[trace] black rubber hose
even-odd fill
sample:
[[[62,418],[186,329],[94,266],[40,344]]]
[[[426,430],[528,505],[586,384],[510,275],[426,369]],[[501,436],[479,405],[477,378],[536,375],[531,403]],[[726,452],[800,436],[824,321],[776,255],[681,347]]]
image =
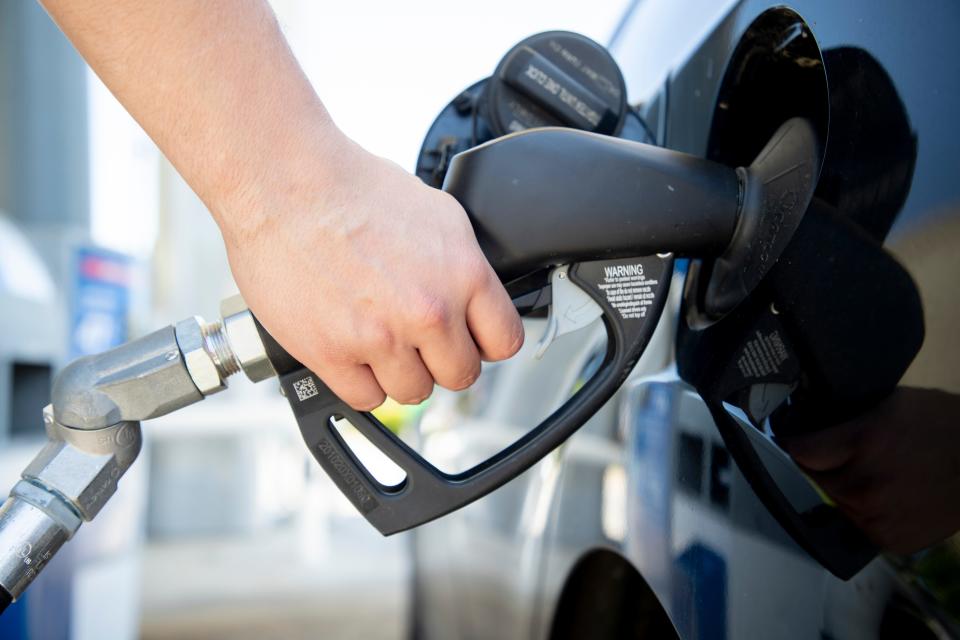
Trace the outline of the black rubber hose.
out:
[[[0,616],[4,612],[9,605],[13,602],[13,597],[4,587],[0,586]]]

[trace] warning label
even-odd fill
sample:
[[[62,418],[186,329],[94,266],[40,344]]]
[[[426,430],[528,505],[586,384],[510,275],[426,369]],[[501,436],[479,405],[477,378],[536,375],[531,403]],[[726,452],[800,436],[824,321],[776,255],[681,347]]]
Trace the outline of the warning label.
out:
[[[635,264],[608,266],[604,267],[604,275],[603,280],[598,286],[605,294],[610,305],[620,313],[622,319],[641,319],[646,317],[648,307],[653,303],[658,280],[647,278],[644,273],[644,267],[642,263]]]
[[[781,366],[789,357],[787,349],[778,331],[774,330],[766,334],[757,331],[754,337],[745,344],[738,359],[737,364],[741,374],[748,378],[761,378],[773,374],[780,374]]]

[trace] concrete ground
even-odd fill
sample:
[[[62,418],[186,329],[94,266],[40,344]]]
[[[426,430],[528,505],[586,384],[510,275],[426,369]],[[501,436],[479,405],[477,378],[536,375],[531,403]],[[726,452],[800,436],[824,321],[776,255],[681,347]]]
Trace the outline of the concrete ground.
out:
[[[146,640],[187,639],[276,640],[322,639],[341,640],[398,640],[404,638],[408,589],[407,539],[401,535],[385,539],[360,517],[341,517],[310,528],[294,523],[252,537],[200,539],[148,543],[144,556],[141,636]]]

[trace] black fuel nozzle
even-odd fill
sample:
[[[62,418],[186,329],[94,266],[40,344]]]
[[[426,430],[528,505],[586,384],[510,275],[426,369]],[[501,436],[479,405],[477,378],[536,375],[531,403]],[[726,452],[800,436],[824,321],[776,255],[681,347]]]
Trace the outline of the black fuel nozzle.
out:
[[[443,185],[467,210],[484,253],[505,285],[550,270],[553,296],[543,295],[548,288],[513,299],[520,312],[548,303],[553,317],[576,323],[576,315],[602,319],[607,332],[607,351],[596,373],[559,408],[512,445],[477,466],[457,475],[435,468],[368,413],[355,411],[329,390],[317,376],[289,357],[264,330],[260,332],[310,451],[359,511],[384,534],[403,531],[466,505],[521,474],[575,432],[618,391],[646,347],[663,310],[672,275],[674,254],[704,258],[729,257],[736,291],[748,291],[775,259],[776,246],[785,243],[806,207],[810,195],[799,187],[813,184],[816,171],[816,143],[811,127],[800,119],[786,123],[751,167],[737,169],[653,146],[570,129],[546,128],[505,136],[453,157]],[[407,474],[400,485],[386,487],[374,478],[341,438],[332,421],[346,419]],[[744,274],[742,264],[760,271]],[[784,192],[797,196],[785,201]]]
[[[736,169],[694,156],[645,144],[568,128],[533,129],[499,138],[454,156],[442,188],[454,195],[467,210],[484,253],[504,282],[555,264],[662,253],[713,260],[712,273],[701,305],[708,316],[727,314],[757,286],[786,246],[810,202],[818,171],[818,143],[812,127],[806,120],[792,119],[782,125],[750,166]]]
[[[301,364],[295,361],[260,327],[261,336],[309,450],[341,490],[377,529],[386,535],[413,527],[469,504],[524,472],[573,434],[617,392],[645,350],[665,306],[673,272],[674,256],[698,258],[716,267],[702,305],[707,315],[723,315],[751,292],[775,261],[805,212],[817,174],[817,140],[809,123],[792,119],[782,127],[750,167],[735,168],[651,145],[654,136],[626,100],[624,80],[613,58],[601,45],[569,31],[534,35],[510,49],[491,77],[467,88],[443,110],[424,139],[416,174],[429,185],[442,188],[458,199],[468,213],[483,251],[522,314],[549,312],[539,354],[558,336],[601,318],[607,333],[606,353],[595,373],[552,413],[506,449],[463,473],[449,474],[433,466],[368,413],[355,411]],[[338,434],[332,422],[344,418],[407,474],[399,485],[386,486],[377,481]]]

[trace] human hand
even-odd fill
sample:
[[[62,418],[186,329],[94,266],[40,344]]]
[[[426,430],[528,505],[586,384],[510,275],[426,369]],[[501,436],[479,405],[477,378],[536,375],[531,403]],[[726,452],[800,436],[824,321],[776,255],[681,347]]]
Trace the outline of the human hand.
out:
[[[508,296],[480,250],[466,214],[454,197],[425,185],[393,163],[373,155],[338,133],[327,136],[313,158],[301,156],[277,164],[272,182],[234,195],[218,212],[233,274],[245,299],[261,323],[288,352],[317,374],[339,397],[358,410],[371,410],[383,402],[386,394],[402,403],[419,403],[431,394],[434,382],[454,391],[468,387],[479,376],[481,359],[500,360],[513,356],[523,343],[523,326]]]
[[[248,304],[271,335],[345,401],[359,409],[370,409],[382,403],[385,391],[400,402],[416,403],[429,395],[434,381],[451,389],[464,389],[479,375],[481,356],[491,360],[505,359],[518,350],[524,337],[519,317],[478,246],[465,212],[451,196],[427,187],[400,168],[361,149],[338,131],[290,50],[268,2],[220,0],[192,3],[43,0],[45,7],[116,96],[145,129],[210,210],[221,229],[235,279]]]
[[[821,431],[797,436],[777,437],[785,449],[808,474],[879,547],[900,554],[913,553],[943,540],[960,529],[960,397],[937,390],[900,387],[872,411],[844,424]]]

